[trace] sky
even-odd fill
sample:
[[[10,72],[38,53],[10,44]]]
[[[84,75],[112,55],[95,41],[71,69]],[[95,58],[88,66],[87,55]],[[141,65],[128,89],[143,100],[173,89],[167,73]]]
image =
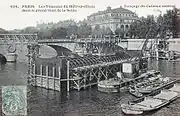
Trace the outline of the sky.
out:
[[[155,14],[153,15],[158,15],[160,14],[159,10],[163,13],[168,9],[172,9],[173,4],[174,5],[178,8],[180,8],[180,4],[179,0],[5,0],[1,0],[0,9],[0,28],[2,28],[8,30],[16,29],[20,29],[24,28],[28,26],[36,26],[37,23],[46,22],[57,22],[61,20],[64,20],[73,19],[76,21],[82,20],[87,18],[87,16],[91,14],[96,12],[105,10],[109,5],[112,9],[115,8],[122,7],[130,10],[134,12],[140,16],[145,16]],[[23,5],[33,5],[36,7],[33,9],[46,9],[44,8],[39,8],[39,4],[40,6],[47,5],[60,5],[58,6],[65,5],[84,5],[95,6],[95,8],[81,8],[77,9],[76,8],[77,12],[29,12],[23,12],[21,11],[25,8],[22,8]],[[9,7],[12,5],[16,5],[20,8],[13,8]],[[155,8],[150,7],[148,7],[152,5],[160,6],[158,7],[153,7]],[[170,5],[167,7],[162,7],[165,5]]]

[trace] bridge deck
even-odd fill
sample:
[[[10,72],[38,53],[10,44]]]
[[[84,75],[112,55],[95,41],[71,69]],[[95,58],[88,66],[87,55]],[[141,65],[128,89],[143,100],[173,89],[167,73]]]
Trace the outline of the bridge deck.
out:
[[[63,43],[64,42],[69,43],[67,42],[80,43],[93,43],[108,42],[119,42],[123,41],[124,42],[128,40],[117,38],[81,38],[79,39],[48,39],[38,40],[39,43],[55,43],[59,42]]]

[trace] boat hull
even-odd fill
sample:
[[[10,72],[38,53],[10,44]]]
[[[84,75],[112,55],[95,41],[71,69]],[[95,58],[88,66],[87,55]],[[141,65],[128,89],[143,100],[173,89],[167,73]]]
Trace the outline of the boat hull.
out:
[[[111,85],[102,85],[98,84],[98,91],[104,92],[108,92],[109,94],[109,92],[116,93],[114,92],[119,92],[119,87],[118,87]]]
[[[98,82],[98,91],[105,92],[109,92],[107,93],[111,92],[114,93],[115,92],[119,92],[119,90],[120,82],[116,80],[112,79],[108,79],[110,80],[103,80]]]
[[[143,114],[143,111],[137,110],[131,110],[124,108],[122,108],[123,113],[131,115],[134,115]]]
[[[138,102],[133,102],[129,104],[122,104],[121,107],[123,113],[128,114],[143,114],[143,113],[151,111],[156,110],[168,104],[173,101],[179,97],[179,92],[172,91],[170,89],[166,90],[163,90],[159,93],[158,94],[153,96],[145,97],[139,100],[138,98]]]

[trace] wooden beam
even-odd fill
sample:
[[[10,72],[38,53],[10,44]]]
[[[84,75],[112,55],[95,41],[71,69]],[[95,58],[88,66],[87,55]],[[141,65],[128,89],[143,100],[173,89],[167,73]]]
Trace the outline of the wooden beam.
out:
[[[67,61],[67,92],[69,92],[70,88],[69,75],[69,61]]]
[[[61,91],[61,67],[58,67],[58,73],[59,79],[58,77],[59,81],[59,91]]]

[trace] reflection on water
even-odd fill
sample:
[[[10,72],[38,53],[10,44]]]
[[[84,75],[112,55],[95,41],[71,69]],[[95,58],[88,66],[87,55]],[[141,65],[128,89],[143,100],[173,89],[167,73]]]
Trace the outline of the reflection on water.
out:
[[[90,89],[84,90],[80,92],[74,91],[69,92],[71,93],[61,92],[57,92],[40,88],[30,87],[29,86],[28,93],[28,112],[29,116],[119,116],[123,115],[120,108],[120,104],[125,102],[130,99],[131,99],[135,98],[129,94],[125,92],[115,93],[111,94],[98,92],[96,87],[95,86]],[[0,65],[0,85],[22,85],[26,84],[27,70],[27,65],[24,63],[8,63],[4,65]],[[149,69],[159,70],[166,76],[176,76],[178,79],[180,75],[180,62],[159,61],[159,62],[151,60],[149,62]],[[153,115],[157,116],[161,115],[163,116],[165,115],[170,116],[174,111],[174,115],[180,115],[180,114],[177,113],[180,111],[180,100],[178,99],[170,104],[170,105],[164,107],[157,111],[151,113],[146,115]]]
[[[3,65],[0,65],[0,86],[5,85],[24,85],[26,84],[27,70],[28,69],[26,63],[7,63]]]
[[[0,64],[0,72],[4,71],[5,67],[5,64]]]

